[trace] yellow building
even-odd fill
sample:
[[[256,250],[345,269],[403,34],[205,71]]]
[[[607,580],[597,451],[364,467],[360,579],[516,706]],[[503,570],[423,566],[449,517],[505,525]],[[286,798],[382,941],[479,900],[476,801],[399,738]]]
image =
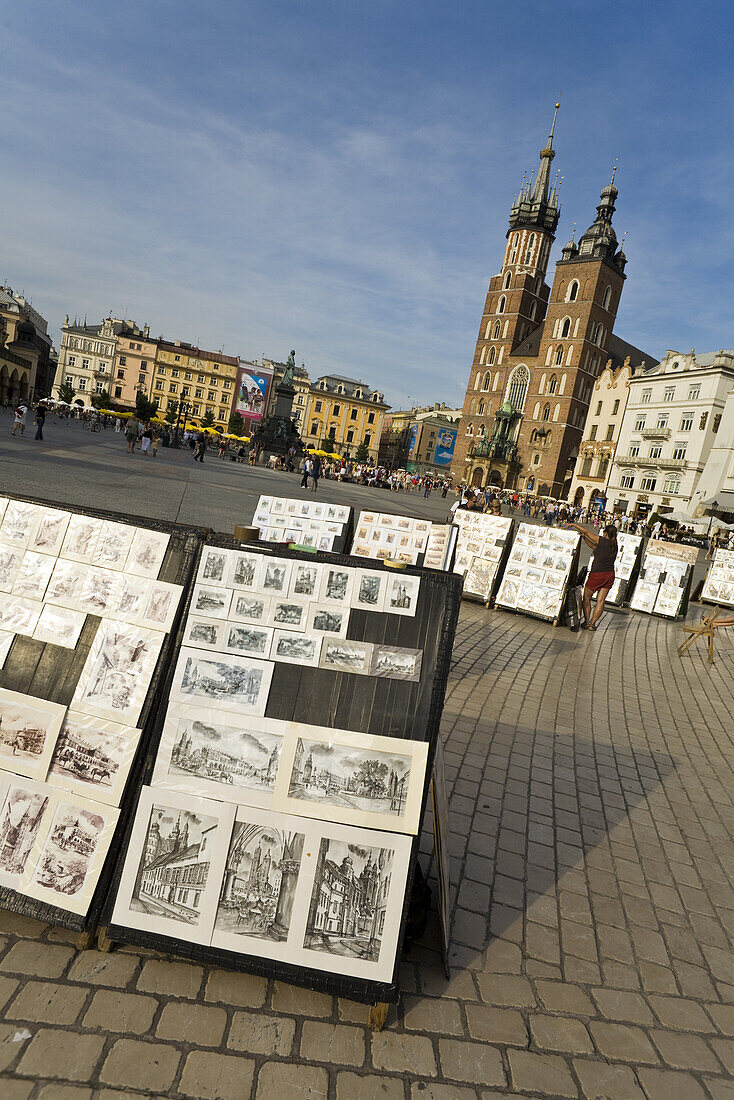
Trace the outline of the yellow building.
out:
[[[187,406],[186,420],[199,421],[210,411],[214,419],[214,426],[226,431],[233,404],[240,359],[217,352],[206,351],[181,341],[169,343],[160,338],[156,343],[155,367],[151,378],[150,399],[159,401],[159,414],[164,417],[169,407]]]
[[[142,329],[132,321],[126,321],[118,333],[112,372],[112,379],[109,387],[112,403],[118,406],[134,409],[138,392],[148,397],[152,382],[157,345],[155,340],[150,339],[149,326],[145,325]]]
[[[366,444],[370,462],[377,463],[383,418],[388,408],[382,393],[371,389],[363,382],[337,375],[326,375],[319,378],[310,386],[302,418],[301,436],[305,444],[354,459],[361,444]]]

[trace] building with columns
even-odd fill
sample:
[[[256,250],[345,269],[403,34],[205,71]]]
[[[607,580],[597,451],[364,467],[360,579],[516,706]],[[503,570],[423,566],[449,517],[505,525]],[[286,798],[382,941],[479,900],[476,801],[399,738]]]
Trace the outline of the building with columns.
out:
[[[510,487],[559,498],[568,494],[596,380],[608,359],[615,368],[629,355],[633,366],[651,358],[616,337],[613,330],[625,277],[626,256],[619,245],[612,222],[618,191],[613,180],[602,190],[595,219],[577,243],[572,239],[562,250],[551,289],[545,279],[560,214],[557,186],[551,181],[555,116],[547,143],[540,153],[540,166],[534,181],[525,184],[512,205],[501,272],[490,280],[464,402],[461,429],[452,466],[454,479],[478,486]]]

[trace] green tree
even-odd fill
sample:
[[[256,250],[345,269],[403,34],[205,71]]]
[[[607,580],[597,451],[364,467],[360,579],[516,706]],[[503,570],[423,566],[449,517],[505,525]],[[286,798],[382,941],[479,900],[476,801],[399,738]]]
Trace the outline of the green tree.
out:
[[[71,404],[75,396],[76,390],[69,384],[65,382],[59,385],[59,400],[66,402]]]
[[[230,415],[228,426],[228,433],[236,435],[243,436],[245,429],[245,423],[243,417],[239,412],[235,411]]]
[[[91,398],[93,406],[98,409],[109,409],[112,399],[111,394],[109,390],[104,390],[100,393],[94,393]]]
[[[179,406],[177,401],[169,401],[167,409],[164,418],[167,423],[171,425],[175,424],[177,418]]]
[[[203,428],[212,427],[214,424],[215,420],[213,412],[208,408],[202,419],[201,423]]]
[[[137,418],[143,421],[148,421],[157,414],[158,408],[158,401],[151,401],[142,393],[138,392],[136,399],[135,414]]]
[[[366,462],[370,460],[369,448],[363,439],[358,446],[356,453],[356,461],[361,462]]]

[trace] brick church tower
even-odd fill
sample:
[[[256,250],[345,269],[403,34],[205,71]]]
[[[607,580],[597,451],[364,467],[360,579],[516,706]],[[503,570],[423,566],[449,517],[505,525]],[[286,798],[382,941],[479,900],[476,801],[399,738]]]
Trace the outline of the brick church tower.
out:
[[[452,471],[455,481],[481,487],[487,485],[525,489],[539,495],[564,496],[570,485],[594,383],[607,361],[622,363],[626,354],[639,364],[645,354],[614,336],[613,329],[625,275],[626,256],[619,248],[612,221],[618,192],[613,181],[602,191],[596,218],[577,244],[572,241],[563,248],[551,289],[546,282],[547,265],[560,213],[557,190],[550,180],[556,113],[535,181],[524,185],[512,206],[502,269],[490,281],[465,398]]]

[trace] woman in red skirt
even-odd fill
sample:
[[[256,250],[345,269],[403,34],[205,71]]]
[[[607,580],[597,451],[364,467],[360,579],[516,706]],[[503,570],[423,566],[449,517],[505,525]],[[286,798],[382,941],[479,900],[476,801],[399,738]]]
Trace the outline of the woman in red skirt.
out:
[[[583,595],[584,628],[596,631],[596,625],[604,610],[606,598],[615,581],[614,564],[618,549],[616,527],[612,524],[605,525],[599,535],[589,532],[579,524],[568,525],[578,531],[586,543],[594,551]],[[593,616],[591,610],[592,596],[595,592],[597,596]]]

